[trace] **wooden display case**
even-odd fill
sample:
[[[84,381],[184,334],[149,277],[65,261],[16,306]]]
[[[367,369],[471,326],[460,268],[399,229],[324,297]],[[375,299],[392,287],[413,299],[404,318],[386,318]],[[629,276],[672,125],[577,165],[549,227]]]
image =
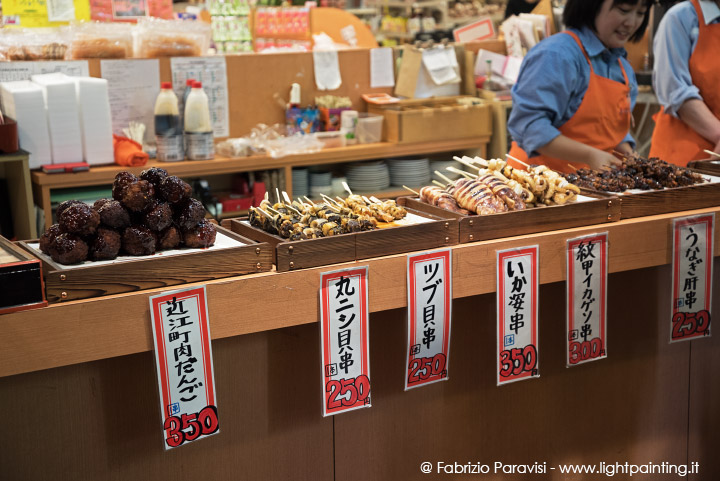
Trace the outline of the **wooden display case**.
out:
[[[15,245],[4,237],[0,236],[0,287],[0,315],[12,312],[46,306],[45,296],[42,273],[42,265],[40,260]]]
[[[716,176],[720,176],[720,160],[716,159],[704,159],[702,160],[692,161],[688,163],[688,167],[700,172]]]
[[[90,261],[74,266],[67,266],[57,263],[49,256],[41,252],[34,242],[22,241],[18,244],[41,260],[44,268],[47,297],[50,302],[66,301],[156,288],[267,271],[272,269],[272,252],[271,245],[245,238],[221,227],[217,227],[216,245],[207,249],[180,249],[173,251],[161,251],[151,256],[123,257],[119,260],[95,262]]]
[[[457,219],[459,227],[459,242],[464,243],[537,233],[603,223],[620,221],[621,215],[621,199],[607,194],[583,192],[583,196],[589,198],[581,202],[574,202],[563,205],[535,207],[519,211],[504,212],[491,215],[472,215],[468,216],[453,212],[422,202],[416,197],[400,197],[398,203],[416,210]]]
[[[389,227],[383,227],[375,230],[297,241],[290,241],[279,236],[268,233],[249,224],[247,218],[229,220],[224,223],[229,229],[246,237],[274,246],[273,260],[278,272],[328,265],[402,253],[418,250],[440,248],[458,244],[458,227],[457,220],[439,215],[410,208],[408,214],[424,221],[420,223],[407,224]]]

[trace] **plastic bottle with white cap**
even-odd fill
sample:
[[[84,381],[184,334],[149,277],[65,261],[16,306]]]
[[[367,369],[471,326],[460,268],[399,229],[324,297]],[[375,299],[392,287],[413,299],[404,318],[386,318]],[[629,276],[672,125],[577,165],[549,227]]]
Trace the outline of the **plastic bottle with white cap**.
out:
[[[186,148],[186,155],[189,160],[202,160],[214,158],[214,141],[212,125],[210,118],[209,105],[208,98],[203,89],[201,82],[195,82],[185,104],[184,119],[184,124]]]
[[[157,149],[157,159],[160,161],[180,161],[184,159],[182,131],[179,115],[178,100],[172,89],[172,84],[169,82],[161,82],[161,90],[156,100],[154,112],[154,120]]]

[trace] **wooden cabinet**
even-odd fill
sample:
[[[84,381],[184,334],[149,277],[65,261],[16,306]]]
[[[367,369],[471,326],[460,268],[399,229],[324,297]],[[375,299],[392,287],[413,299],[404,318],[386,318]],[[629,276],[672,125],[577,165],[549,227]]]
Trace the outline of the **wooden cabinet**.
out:
[[[13,221],[14,234],[17,239],[33,239],[37,237],[35,211],[33,207],[29,165],[28,161],[29,157],[27,152],[20,150],[18,152],[0,155],[0,177],[6,178],[10,201],[10,208]]]

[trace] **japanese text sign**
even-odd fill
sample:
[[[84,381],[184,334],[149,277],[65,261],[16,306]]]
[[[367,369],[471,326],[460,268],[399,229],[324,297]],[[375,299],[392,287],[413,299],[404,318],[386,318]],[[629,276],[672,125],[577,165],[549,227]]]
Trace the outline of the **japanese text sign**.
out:
[[[497,353],[498,385],[501,385],[533,377],[539,377],[538,350],[538,323],[537,312],[538,290],[538,245],[522,248],[497,251],[497,301],[498,323]]]
[[[405,370],[405,390],[435,382],[448,379],[447,375],[451,326],[452,278],[451,252],[449,249],[408,256],[408,346]]]
[[[320,300],[322,369],[323,389],[323,416],[326,416],[370,406],[369,329],[368,296],[367,278],[368,266],[323,273],[321,277]]]
[[[205,286],[169,292],[150,297],[150,308],[164,432],[164,445],[167,450],[219,432],[209,327]]]
[[[675,219],[673,223],[672,301],[671,317],[671,342],[685,340],[710,335],[713,251],[714,213]]]
[[[608,232],[567,240],[567,365],[572,366],[606,357],[606,319],[608,234]]]

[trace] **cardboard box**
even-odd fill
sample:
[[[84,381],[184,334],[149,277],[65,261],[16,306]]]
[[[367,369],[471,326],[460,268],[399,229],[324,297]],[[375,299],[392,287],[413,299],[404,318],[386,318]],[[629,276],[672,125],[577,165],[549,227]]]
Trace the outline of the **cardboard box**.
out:
[[[425,99],[408,99],[392,104],[382,105],[368,104],[368,112],[384,115],[383,139],[390,142],[423,142],[485,136],[490,136],[492,132],[492,117],[491,106],[486,103],[478,105],[463,105],[458,103],[458,99],[470,96],[454,96]]]

